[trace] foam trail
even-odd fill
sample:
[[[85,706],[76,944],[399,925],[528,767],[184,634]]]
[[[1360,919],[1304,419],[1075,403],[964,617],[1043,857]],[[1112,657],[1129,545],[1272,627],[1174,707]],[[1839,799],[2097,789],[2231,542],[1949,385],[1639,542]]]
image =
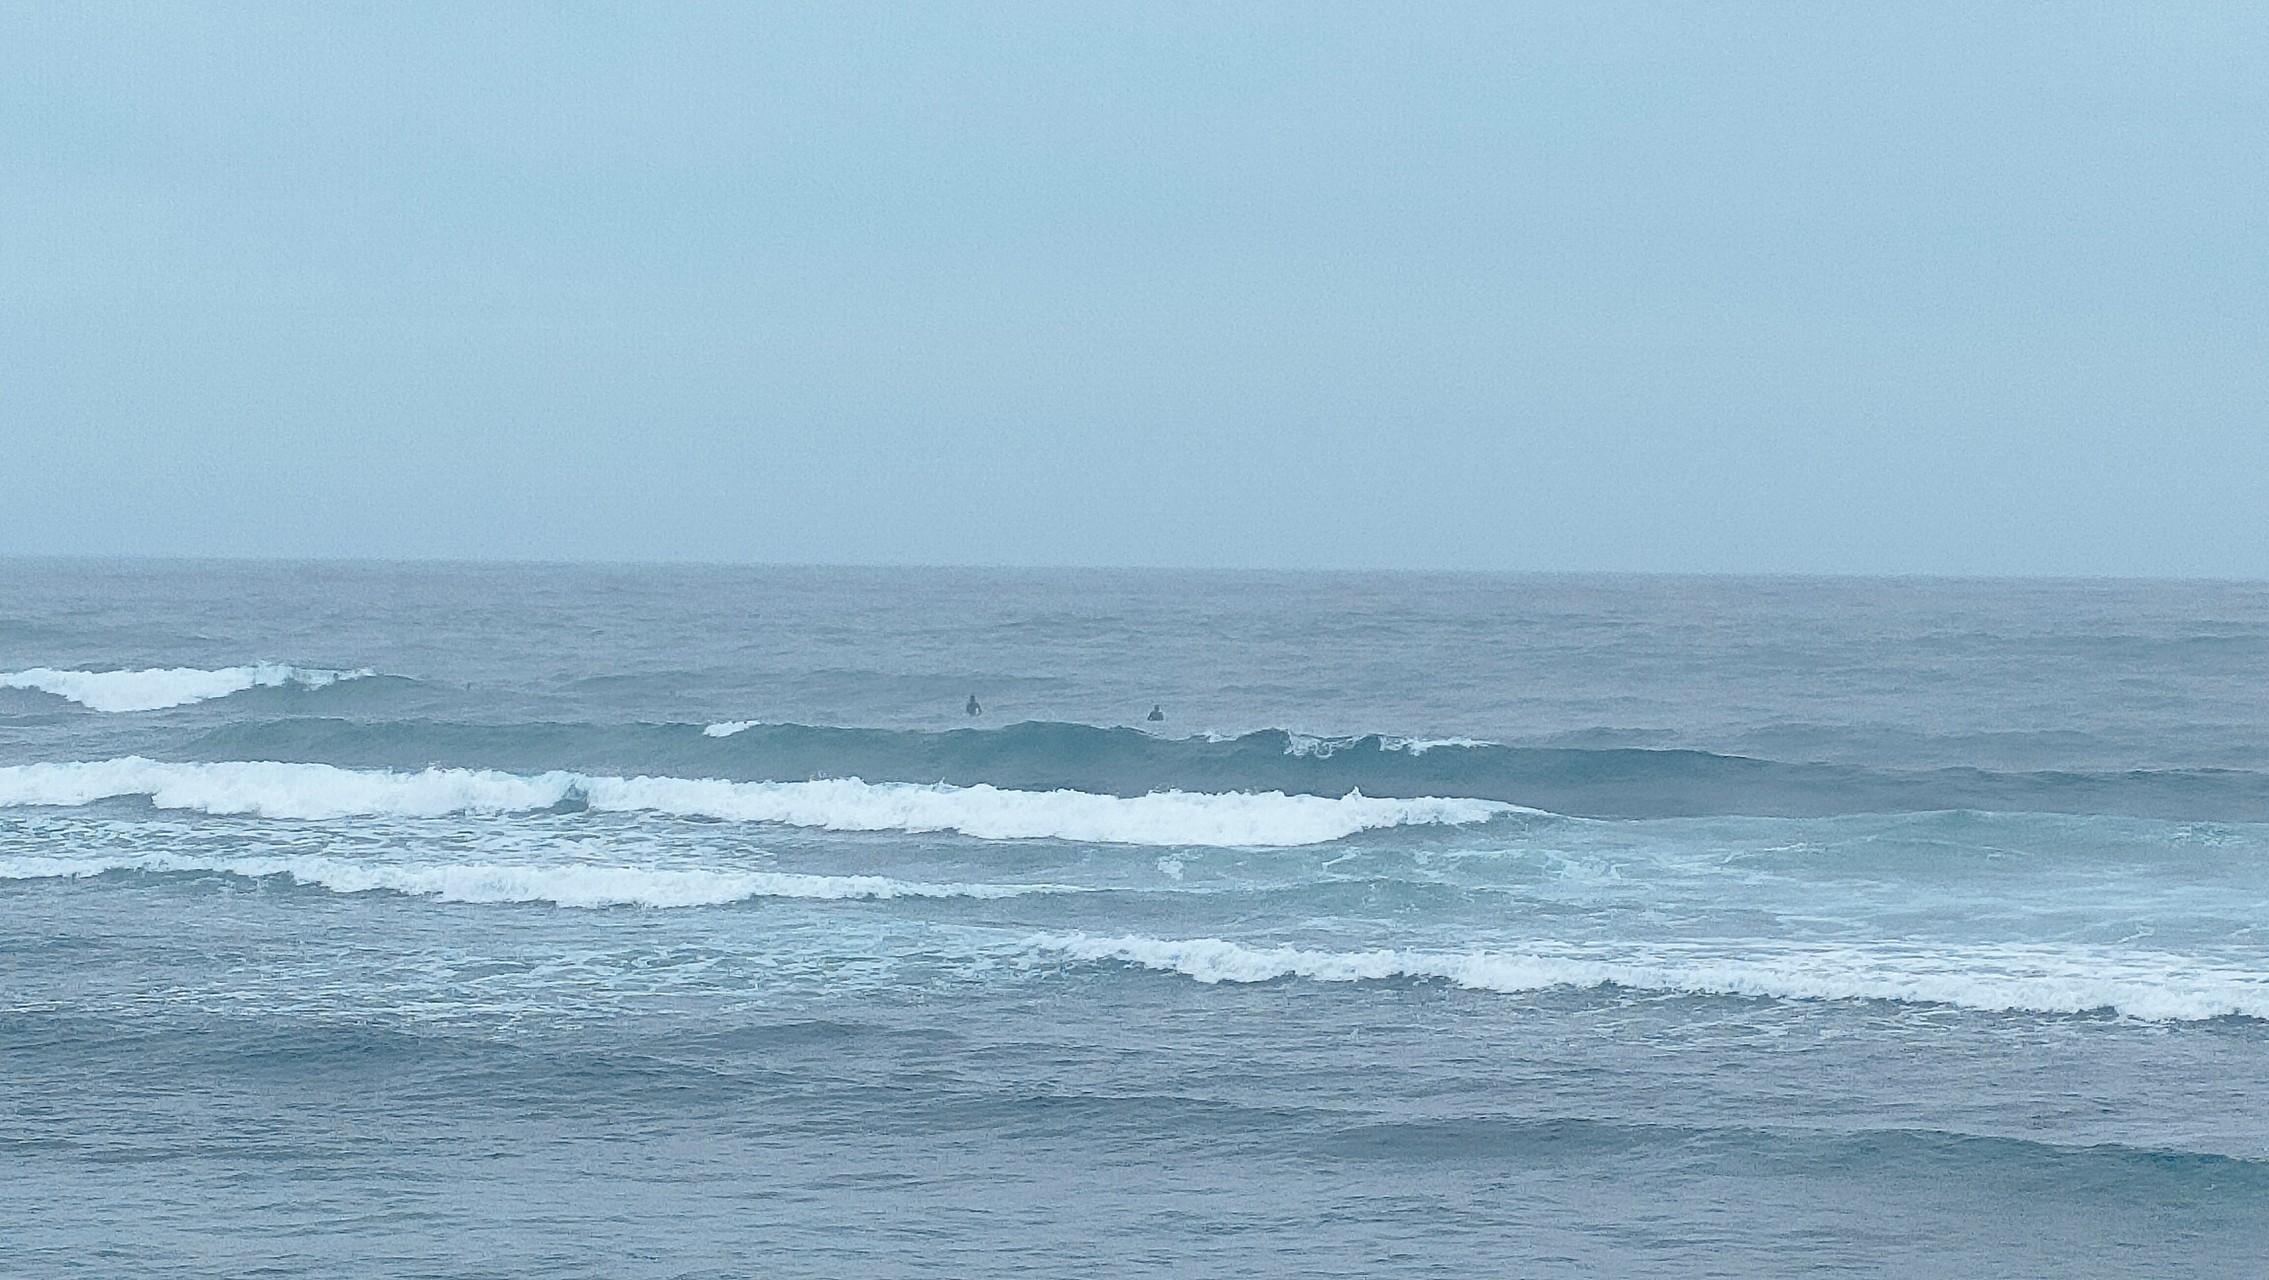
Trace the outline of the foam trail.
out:
[[[1401,752],[1416,758],[1436,749],[1472,749],[1493,747],[1499,744],[1468,737],[1452,737],[1435,739],[1369,735],[1331,737],[1305,734],[1286,730],[1283,754],[1294,757],[1324,760],[1368,743],[1381,752]],[[1223,741],[1228,739],[1209,737],[1208,741]]]
[[[757,726],[762,722],[749,720],[716,722],[706,725],[703,730],[705,736],[716,738],[728,737]]]
[[[1434,739],[1392,737],[1381,740],[1381,750],[1404,752],[1415,757],[1436,749],[1476,749],[1493,747],[1500,744],[1484,740],[1460,736]]]
[[[42,667],[0,674],[0,687],[38,690],[62,697],[100,712],[131,712],[163,709],[222,697],[256,687],[275,687],[291,684],[312,689],[376,674],[368,669],[351,671],[295,667],[275,662],[207,670],[187,667],[96,672]]]
[[[116,871],[215,872],[255,879],[277,876],[347,894],[381,890],[460,903],[544,903],[583,908],[631,905],[666,908],[712,906],[763,898],[816,899],[968,898],[995,899],[1037,894],[1079,892],[1073,885],[937,884],[863,875],[843,876],[587,865],[446,864],[430,865],[385,864],[316,855],[230,858],[150,855],[89,860],[46,857],[0,858],[0,880],[86,878]]]
[[[2073,1014],[2107,1010],[2147,1021],[2191,1021],[2233,1016],[2269,1019],[2269,975],[2252,969],[2157,953],[2017,947],[1918,949],[1778,946],[1761,955],[1662,954],[1609,957],[1581,953],[1445,952],[1387,949],[1339,951],[1249,946],[1217,938],[1094,937],[1075,934],[1034,936],[1029,948],[1092,961],[1118,961],[1186,975],[1202,983],[1256,983],[1291,977],[1327,982],[1434,978],[1472,989],[1509,993],[1609,985],[1662,993],[1810,1000],[1862,1000],[1947,1005],[1980,1011]]]
[[[646,776],[627,778],[555,772],[529,776],[494,771],[431,768],[415,773],[345,769],[323,764],[263,762],[170,763],[125,756],[109,761],[0,766],[0,806],[77,806],[112,797],[143,795],[162,808],[295,819],[526,812],[573,804],[603,811],[645,812],[845,831],[953,831],[983,839],[1054,839],[1161,846],[1276,847],[1326,843],[1369,829],[1418,824],[1468,824],[1527,809],[1494,801],[1437,798],[1393,799],[1252,793],[1157,792],[1132,798],[1071,791],[1033,792],[994,788],[864,782],[856,778],[794,782],[750,782]]]

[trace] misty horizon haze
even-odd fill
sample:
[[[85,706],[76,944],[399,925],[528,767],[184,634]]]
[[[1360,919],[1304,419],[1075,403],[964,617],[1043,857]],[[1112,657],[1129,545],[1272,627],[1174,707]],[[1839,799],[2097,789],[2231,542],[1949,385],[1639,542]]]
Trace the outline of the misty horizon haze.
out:
[[[2269,575],[2269,225],[2269,16],[2233,7],[1905,9],[1871,14],[1772,7],[1160,6],[1126,14],[987,4],[954,12],[496,7],[297,11],[198,6],[13,9],[0,18],[0,291],[0,442],[11,464],[0,555],[1386,570],[2262,578]]]

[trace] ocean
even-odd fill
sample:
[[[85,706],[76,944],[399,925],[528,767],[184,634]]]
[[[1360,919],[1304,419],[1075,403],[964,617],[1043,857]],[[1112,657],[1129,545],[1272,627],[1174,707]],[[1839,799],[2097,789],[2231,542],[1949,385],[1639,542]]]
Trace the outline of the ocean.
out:
[[[1527,1276],[2262,1277],[2269,1248],[2269,583],[0,561],[0,1272],[11,1276],[268,1277]]]

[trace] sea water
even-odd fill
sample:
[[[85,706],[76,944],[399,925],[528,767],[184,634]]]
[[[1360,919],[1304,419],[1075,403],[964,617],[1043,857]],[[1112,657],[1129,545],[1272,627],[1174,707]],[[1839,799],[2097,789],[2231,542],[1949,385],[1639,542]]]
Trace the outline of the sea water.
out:
[[[859,1275],[2260,1276],[2269,1250],[2269,585],[648,568],[41,563],[0,561],[0,1271],[10,1275],[599,1277]]]

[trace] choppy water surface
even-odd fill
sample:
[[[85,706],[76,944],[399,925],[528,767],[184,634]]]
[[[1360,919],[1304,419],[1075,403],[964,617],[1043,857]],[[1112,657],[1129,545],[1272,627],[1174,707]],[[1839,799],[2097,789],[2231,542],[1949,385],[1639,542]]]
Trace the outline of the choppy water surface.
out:
[[[596,1276],[1039,1274],[2257,1276],[2269,1241],[2269,588],[2249,585],[87,564],[0,563],[0,1262],[8,1274]]]

